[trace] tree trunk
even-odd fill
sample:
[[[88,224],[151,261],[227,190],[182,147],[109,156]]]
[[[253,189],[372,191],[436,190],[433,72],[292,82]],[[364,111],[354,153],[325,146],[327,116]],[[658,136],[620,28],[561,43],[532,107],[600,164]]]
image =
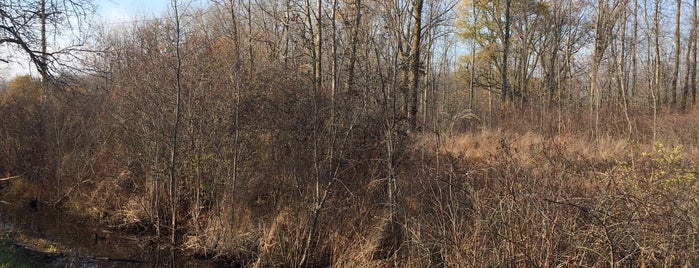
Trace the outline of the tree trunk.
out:
[[[246,8],[248,19],[247,17],[248,23],[248,45],[248,65],[249,63],[248,70],[248,83],[252,82],[253,76],[255,72],[254,58],[253,47],[253,36],[252,13],[252,9],[251,11],[252,3],[248,1]]]
[[[424,0],[413,0],[412,4],[413,6],[413,13],[414,23],[412,31],[410,66],[409,89],[411,95],[410,102],[410,112],[409,116],[412,129],[416,130],[417,128],[418,101],[419,89],[420,67],[421,26],[422,12]]]
[[[502,81],[502,86],[501,101],[504,108],[507,103],[508,87],[508,76],[507,72],[508,68],[508,61],[510,42],[510,21],[511,17],[510,12],[511,0],[505,0],[505,28],[503,44],[503,56],[501,77]],[[512,99],[512,96],[509,98]]]
[[[354,88],[355,73],[355,69],[357,57],[357,49],[358,39],[362,13],[361,8],[362,4],[361,0],[354,0],[354,11],[355,13],[351,31],[350,51],[348,68],[347,77],[344,84],[345,92],[349,95],[354,97],[357,94]]]
[[[676,18],[675,33],[675,53],[673,75],[672,80],[672,84],[670,90],[672,90],[672,105],[676,107],[677,101],[677,97],[679,74],[680,63],[681,47],[681,33],[680,29],[681,9],[682,0],[677,0],[676,13],[675,20]]]
[[[475,36],[471,40],[471,54],[470,61],[471,63],[469,87],[469,99],[468,108],[473,110],[474,100],[474,87],[475,73],[476,65],[475,67],[476,49],[476,41],[478,37],[476,29],[477,29],[476,22],[477,24],[477,12],[476,1],[472,1],[472,13],[473,19],[472,24],[473,28],[472,30]]]
[[[176,242],[176,232],[177,226],[176,222],[177,216],[177,209],[178,199],[176,182],[177,184],[177,178],[178,136],[179,125],[180,121],[181,97],[181,73],[182,61],[180,51],[181,32],[178,5],[178,0],[172,0],[173,10],[174,8],[175,36],[175,53],[176,67],[175,65],[176,99],[174,114],[175,118],[173,124],[169,173],[170,177],[169,188],[169,192],[171,204],[171,242],[174,249]]]
[[[313,107],[313,159],[315,183],[313,202],[308,229],[305,234],[305,239],[303,247],[303,251],[299,263],[299,267],[306,267],[308,263],[308,259],[312,251],[313,243],[313,238],[316,232],[318,217],[328,191],[321,197],[321,177],[320,140],[321,136],[320,131],[320,109],[318,100],[322,87],[322,0],[317,0],[316,29],[315,35],[314,50],[312,59],[314,62],[314,83],[312,99]],[[307,0],[306,3],[309,15],[309,24],[311,24],[310,17],[311,12],[310,2]]]
[[[603,34],[602,31],[602,21],[606,4],[604,4],[602,0],[598,0],[597,3],[598,12],[595,20],[594,39],[593,49],[591,62],[589,98],[590,104],[590,116],[594,117],[591,121],[592,124],[591,129],[593,139],[597,137],[599,124],[599,96],[598,79],[599,65],[601,61],[601,51]]]
[[[48,170],[51,161],[49,155],[52,155],[49,151],[50,146],[48,124],[48,82],[47,47],[46,27],[47,21],[46,4],[46,0],[40,0],[40,17],[41,53],[38,67],[40,73],[41,83],[40,112],[38,125],[41,143],[37,146],[42,155],[39,159],[39,164]],[[55,177],[56,189],[60,190],[61,183],[60,176]],[[51,174],[50,172],[41,172],[38,176],[45,178],[49,178]]]
[[[618,95],[621,100],[622,107],[628,128],[628,136],[630,137],[633,132],[632,122],[628,112],[629,99],[627,94],[628,78],[626,71],[626,24],[628,17],[627,9],[628,5],[628,0],[624,0],[622,3],[621,25],[619,25],[620,31],[620,44],[619,51],[617,54],[617,66],[616,70],[619,90]]]
[[[692,85],[693,81],[692,73],[696,71],[695,68],[693,70],[693,55],[695,48],[697,44],[696,37],[696,29],[693,24],[690,30],[689,37],[685,59],[686,69],[682,95],[681,110],[686,112],[688,99]],[[693,14],[695,11],[695,5],[697,1],[695,0],[693,7]],[[694,22],[694,17],[691,21]]]
[[[652,139],[654,143],[656,139],[657,122],[658,106],[659,94],[661,90],[661,83],[660,70],[661,66],[660,49],[660,43],[659,39],[660,33],[659,21],[660,13],[660,2],[656,0],[654,10],[654,42],[655,54],[653,82],[653,86],[651,87],[652,103],[653,110]]]
[[[631,85],[628,90],[628,98],[634,97],[634,93],[637,89],[638,69],[637,70],[638,54],[637,48],[638,36],[638,1],[633,1],[634,5],[633,15],[634,19],[633,28],[633,35],[631,43],[632,48],[631,49],[632,53],[631,72],[632,77],[631,78]]]
[[[232,177],[227,189],[228,199],[229,197],[231,202],[235,195],[238,180],[240,136],[240,118],[239,114],[240,106],[240,91],[242,88],[242,81],[241,77],[242,67],[241,50],[239,28],[239,21],[235,11],[235,5],[234,0],[229,0],[232,31],[232,39],[234,40],[233,57],[233,64],[232,64],[229,76],[229,80],[234,86],[235,105],[234,124],[235,125],[233,151],[233,161],[232,166],[233,172]],[[250,68],[252,68],[252,61],[251,64]]]
[[[44,90],[43,94],[43,98],[46,99],[46,86],[45,86],[47,78],[47,47],[46,28],[46,24],[47,24],[46,20],[47,16],[46,11],[46,0],[40,0],[40,17],[41,23],[40,21],[41,27],[40,31],[41,37],[41,63],[39,67],[40,71],[40,75],[42,80],[43,90]]]
[[[699,22],[699,18],[697,18],[697,0],[693,0],[692,17],[692,31],[694,34],[693,38],[694,44],[692,51],[692,59],[691,57],[692,64],[690,69],[691,71],[690,85],[692,94],[692,104],[695,104],[696,100],[697,84],[697,48],[699,45],[696,40],[699,34],[699,28],[698,30]]]
[[[291,42],[290,34],[291,12],[291,0],[286,0],[285,3],[285,13],[284,30],[284,34],[285,42],[283,60],[284,58],[284,67],[288,69],[288,63],[290,55],[290,40]]]

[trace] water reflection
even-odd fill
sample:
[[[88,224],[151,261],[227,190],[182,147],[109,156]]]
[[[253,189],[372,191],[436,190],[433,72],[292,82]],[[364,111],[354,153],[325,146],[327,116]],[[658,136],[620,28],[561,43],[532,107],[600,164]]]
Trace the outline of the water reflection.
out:
[[[63,251],[67,256],[61,260],[71,267],[210,267],[211,263],[186,257],[178,251],[169,250],[167,246],[159,243],[154,239],[111,232],[99,226],[69,216],[53,208],[39,205],[35,207],[0,204],[0,231],[7,232],[15,232],[27,237],[49,241],[58,245],[58,250]]]

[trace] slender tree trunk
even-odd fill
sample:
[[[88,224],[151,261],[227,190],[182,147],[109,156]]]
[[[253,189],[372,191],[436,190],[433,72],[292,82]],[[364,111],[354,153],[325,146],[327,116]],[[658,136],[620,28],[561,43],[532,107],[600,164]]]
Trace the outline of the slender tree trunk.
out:
[[[46,0],[40,0],[40,24],[41,30],[40,28],[41,40],[41,66],[39,66],[41,79],[42,79],[42,86],[43,94],[42,98],[45,99],[47,93],[46,91],[47,89],[45,85],[46,84],[48,72],[47,67],[47,46],[46,27],[47,23],[46,20],[47,16],[46,11]]]
[[[39,69],[41,81],[41,89],[39,123],[39,134],[41,142],[38,146],[39,150],[42,154],[39,159],[40,165],[44,166],[45,170],[50,170],[49,166],[51,161],[49,150],[50,146],[48,126],[48,73],[46,25],[47,25],[46,0],[40,0],[40,18],[41,52],[39,65]],[[57,192],[60,191],[61,182],[59,176],[49,178],[49,176],[54,175],[49,172],[40,172],[39,176],[43,177],[45,179],[55,179]]]
[[[412,129],[417,130],[418,99],[420,72],[420,52],[421,42],[422,12],[424,0],[412,0],[413,13],[414,23],[412,31],[410,66],[409,89],[411,95],[410,102],[410,112],[409,116]]]
[[[241,45],[240,43],[239,22],[235,9],[236,5],[235,0],[229,0],[229,4],[232,29],[232,39],[234,40],[233,61],[231,72],[229,75],[229,79],[234,86],[235,107],[234,122],[235,127],[234,134],[232,173],[232,177],[227,189],[229,201],[233,201],[237,187],[239,163],[240,125],[239,115],[240,105],[240,91],[242,88],[242,80],[241,76],[242,68]],[[234,215],[231,212],[231,217]]]
[[[690,91],[691,83],[690,79],[691,79],[692,57],[693,46],[697,44],[696,43],[693,31],[689,38],[687,50],[685,53],[685,61],[687,69],[685,73],[684,84],[682,88],[681,105],[681,110],[686,112],[687,106],[687,102]]]
[[[593,140],[598,136],[599,121],[599,93],[598,78],[599,66],[601,59],[601,51],[603,34],[602,31],[602,20],[605,15],[604,12],[606,5],[602,0],[597,0],[597,15],[595,21],[593,52],[592,53],[592,61],[590,75],[590,88],[589,92],[590,110],[590,116],[595,118],[591,122],[592,124],[591,128]]]
[[[694,35],[693,38],[694,45],[692,49],[692,56],[691,60],[692,64],[690,69],[691,73],[690,84],[692,96],[692,104],[696,104],[697,82],[697,52],[699,45],[697,39],[699,36],[699,28],[698,30],[699,23],[699,19],[697,16],[697,0],[694,0],[692,10],[692,31]]]
[[[392,61],[390,65],[392,69],[389,73],[391,73],[391,86],[390,93],[386,95],[387,101],[385,111],[384,136],[386,147],[385,163],[387,184],[386,193],[388,201],[388,207],[389,213],[388,218],[392,221],[396,219],[397,196],[397,187],[395,175],[396,171],[396,147],[398,118],[399,109],[402,109],[397,102],[403,86],[403,77],[399,82],[398,71],[403,75],[406,73],[400,65],[403,55],[403,36],[400,32],[395,35],[396,43],[396,49],[392,53],[391,57]],[[403,115],[403,110],[399,112]]]
[[[472,110],[474,103],[474,87],[475,73],[476,65],[475,67],[476,49],[476,41],[478,37],[476,22],[477,24],[477,12],[476,1],[472,1],[472,14],[473,18],[472,25],[473,26],[472,31],[475,36],[471,39],[471,52],[470,63],[471,67],[470,71],[469,92],[469,97],[468,108]]]
[[[661,66],[660,51],[660,43],[659,39],[660,35],[659,19],[660,13],[660,0],[656,0],[654,10],[654,42],[655,54],[653,82],[653,87],[652,85],[651,90],[653,101],[653,131],[652,138],[654,143],[656,141],[657,119],[659,94],[661,91],[661,83],[660,70]]]
[[[697,36],[696,29],[694,26],[694,18],[692,18],[692,25],[690,31],[687,49],[685,57],[686,70],[685,75],[682,98],[681,109],[682,111],[686,111],[687,107],[687,104],[693,81],[692,73],[696,71],[696,68],[693,69],[693,54],[697,45]],[[693,0],[693,9],[692,13],[694,14],[697,0]]]
[[[355,79],[355,72],[357,57],[357,49],[359,33],[359,29],[361,21],[362,13],[362,4],[361,0],[354,0],[354,13],[355,11],[351,32],[350,51],[348,68],[347,77],[344,82],[345,92],[349,95],[354,97],[357,94],[354,87]]]
[[[315,40],[315,71],[314,76],[316,94],[321,90],[322,82],[322,30],[323,32],[322,25],[322,0],[317,0],[317,20]],[[315,95],[314,98],[318,98]]]
[[[508,60],[510,44],[510,21],[511,17],[510,12],[511,0],[505,0],[505,28],[503,44],[503,57],[501,77],[502,81],[502,85],[501,102],[504,108],[507,103],[508,91],[508,76],[507,72],[508,68]],[[512,99],[512,96],[509,97]]]
[[[338,73],[337,66],[338,68],[337,45],[337,25],[336,20],[337,0],[332,0],[331,19],[331,57],[332,61],[331,70],[331,102],[330,127],[334,130],[336,127],[335,122],[336,110],[335,112],[336,104],[336,96],[338,84]],[[333,152],[334,146],[330,146],[329,150],[332,150],[328,155],[333,156]],[[332,166],[332,162],[333,160],[331,156],[330,161]],[[335,139],[334,135],[331,139]],[[332,134],[336,131],[331,131]],[[331,145],[335,145],[332,142]]]
[[[248,1],[246,8],[248,19],[247,17],[248,23],[248,41],[247,39],[248,45],[248,65],[249,63],[247,75],[248,73],[248,83],[252,82],[255,71],[254,58],[255,60],[253,49],[253,36],[252,13],[252,8],[251,10],[252,5],[251,1]]]
[[[617,90],[616,95],[620,98],[622,106],[625,110],[627,100],[626,95],[627,84],[626,67],[626,18],[627,20],[626,5],[627,1],[623,0],[623,6],[621,12],[622,23],[619,26],[619,33],[618,48],[616,43],[614,43],[614,46],[611,51],[615,53],[614,57],[616,60],[616,68]]]
[[[556,98],[556,93],[559,89],[557,83],[559,75],[559,66],[558,62],[559,60],[558,56],[560,51],[560,40],[563,29],[559,13],[562,6],[559,5],[560,1],[553,1],[553,8],[556,12],[554,25],[552,25],[553,41],[551,41],[550,52],[547,59],[545,53],[541,53],[541,61],[543,66],[547,66],[544,68],[545,76],[545,83],[548,93],[548,101],[546,109],[553,105]]]
[[[432,24],[434,13],[433,15],[434,8],[431,2],[430,5],[428,20],[429,24],[426,25],[426,33],[427,37],[426,44],[426,52],[423,52],[426,56],[425,62],[423,64],[425,72],[424,77],[425,85],[427,86],[422,87],[422,95],[419,102],[420,104],[418,110],[419,112],[421,108],[422,119],[421,124],[421,128],[427,128],[427,117],[428,111],[427,107],[428,101],[428,94],[430,90],[434,88],[432,83],[434,75],[431,68],[431,64],[433,59],[433,40],[434,36],[433,31]]]
[[[172,0],[173,10],[174,8],[175,36],[175,56],[176,64],[175,68],[176,96],[176,101],[174,109],[174,116],[175,116],[173,124],[171,149],[169,175],[170,173],[169,191],[171,206],[171,241],[173,248],[176,243],[176,235],[177,225],[176,221],[177,217],[177,206],[178,202],[177,189],[177,182],[178,133],[180,120],[181,98],[181,71],[182,63],[180,47],[181,34],[180,19],[180,14],[178,8],[178,0]]]
[[[674,65],[671,88],[672,92],[672,105],[675,106],[677,105],[677,97],[679,74],[680,63],[681,51],[681,33],[680,29],[681,9],[682,0],[677,0],[676,13],[675,20],[676,18],[675,33],[675,52]]]
[[[632,77],[631,80],[631,85],[628,91],[628,96],[629,98],[633,97],[636,90],[637,90],[638,68],[637,70],[638,54],[637,48],[638,36],[638,5],[639,7],[638,1],[633,1],[634,5],[633,16],[634,23],[633,24],[633,35],[631,44],[632,48],[631,49],[632,53],[631,72]]]
[[[288,69],[288,63],[290,55],[290,40],[291,42],[290,34],[291,12],[291,0],[286,0],[285,3],[285,10],[284,33],[285,42],[284,51],[284,67]]]
[[[161,231],[160,210],[160,182],[159,184],[160,179],[154,176],[153,181],[153,197],[152,208],[154,212],[155,221],[154,225],[156,230],[156,237],[160,238],[162,233]],[[157,144],[156,147],[153,166],[157,167],[159,166],[160,152],[160,144]]]
[[[629,99],[627,93],[628,78],[626,72],[626,28],[628,16],[627,10],[628,4],[628,0],[624,0],[622,3],[621,17],[620,32],[620,43],[619,52],[617,56],[617,71],[616,69],[619,90],[618,94],[621,99],[621,102],[628,129],[628,136],[630,137],[633,132],[633,126],[630,118],[628,109],[629,103]]]
[[[308,263],[308,259],[312,251],[313,241],[316,231],[318,216],[327,192],[322,197],[321,184],[321,176],[320,141],[321,137],[320,130],[320,109],[318,101],[322,87],[322,34],[323,28],[322,19],[323,13],[322,4],[322,0],[317,0],[316,28],[315,35],[314,49],[312,60],[314,60],[314,73],[313,102],[313,160],[315,183],[313,203],[311,218],[309,222],[303,247],[303,251],[299,263],[299,267],[306,267]],[[312,23],[310,19],[311,9],[309,1],[307,0],[306,4],[309,15],[309,26]]]

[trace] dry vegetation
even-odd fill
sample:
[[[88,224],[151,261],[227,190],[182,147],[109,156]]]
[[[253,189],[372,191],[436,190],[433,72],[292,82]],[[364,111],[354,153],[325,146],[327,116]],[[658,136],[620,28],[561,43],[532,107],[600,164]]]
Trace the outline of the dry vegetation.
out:
[[[693,110],[685,114],[662,114],[661,139],[654,144],[648,137],[631,140],[621,134],[590,141],[585,135],[560,133],[552,135],[527,130],[519,133],[516,129],[529,129],[519,118],[500,118],[500,122],[513,127],[506,130],[495,128],[456,132],[451,135],[423,133],[411,135],[396,168],[398,195],[396,219],[390,221],[385,190],[387,186],[380,160],[370,157],[372,150],[362,148],[342,175],[341,182],[330,187],[331,197],[321,213],[309,266],[359,267],[494,266],[691,266],[697,263],[697,218],[699,214],[699,182],[696,177],[697,144],[691,140],[699,134],[699,111]],[[181,247],[196,255],[245,266],[263,267],[296,265],[303,251],[303,243],[309,223],[312,185],[284,169],[284,164],[269,160],[250,159],[262,170],[250,171],[229,199],[202,199],[202,208],[196,209],[193,193],[183,204]],[[51,181],[34,179],[38,184],[30,185],[14,180],[3,191],[32,193],[49,203],[68,194],[62,206],[110,223],[118,229],[152,233],[156,224],[145,172],[125,166],[117,167],[118,151],[110,148],[108,157],[96,151],[88,175],[79,181],[64,180],[63,188],[54,188]],[[74,173],[72,167],[85,162],[62,157],[64,173]],[[42,192],[25,189],[53,189]]]
[[[696,104],[696,46],[689,42],[682,65],[660,57],[660,42],[651,37],[671,36],[657,0],[641,4],[628,1],[480,1],[472,7],[455,0],[414,1],[230,1],[215,1],[198,9],[173,1],[171,15],[103,29],[94,42],[99,52],[85,59],[89,74],[44,73],[43,81],[27,76],[14,78],[0,93],[0,175],[22,177],[0,182],[0,200],[23,203],[38,197],[39,202],[87,216],[121,231],[161,237],[172,235],[172,248],[235,266],[258,267],[617,267],[698,266],[699,182],[696,175],[699,156],[699,108]],[[512,4],[513,16],[510,64],[504,60],[503,11],[490,5]],[[471,58],[454,54],[457,30],[475,51]],[[676,36],[681,41],[696,29],[696,23]]]

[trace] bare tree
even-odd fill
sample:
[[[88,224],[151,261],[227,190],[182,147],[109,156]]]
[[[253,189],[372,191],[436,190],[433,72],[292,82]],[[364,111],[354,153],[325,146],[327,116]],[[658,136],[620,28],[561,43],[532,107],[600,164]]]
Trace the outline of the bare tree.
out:
[[[690,71],[691,71],[690,83],[692,98],[692,104],[696,104],[697,80],[697,52],[699,45],[696,40],[699,34],[698,25],[699,27],[699,19],[697,16],[697,0],[694,0],[692,7],[692,30],[693,36],[689,36],[692,38],[693,42]]]
[[[35,145],[42,153],[35,156],[41,163],[35,175],[47,179],[55,180],[56,185],[60,189],[61,177],[56,174],[58,160],[54,156],[61,154],[53,151],[61,149],[59,137],[52,137],[50,132],[57,133],[58,127],[63,122],[51,120],[48,109],[49,101],[49,83],[59,86],[58,81],[49,81],[57,71],[63,72],[79,70],[76,66],[75,59],[79,59],[86,48],[82,47],[85,41],[84,36],[77,36],[83,33],[86,18],[95,10],[90,0],[61,1],[55,0],[33,0],[29,1],[13,0],[0,1],[0,44],[11,49],[0,55],[0,63],[20,62],[28,58],[30,63],[35,67],[41,76],[42,84],[41,104],[38,125],[40,130],[41,142]],[[49,45],[49,32],[56,32],[54,40],[63,40]]]
[[[653,23],[653,43],[654,51],[653,74],[653,78],[650,89],[653,113],[652,136],[652,140],[656,141],[658,106],[660,98],[660,91],[665,92],[662,90],[661,77],[661,54],[660,49],[661,45],[660,40],[661,33],[660,24],[660,12],[661,0],[656,0],[654,4]],[[667,94],[663,94],[665,97]]]
[[[412,0],[412,15],[414,20],[413,25],[411,46],[410,63],[409,90],[411,95],[410,102],[410,112],[409,116],[411,125],[413,129],[417,129],[417,124],[419,85],[421,68],[420,59],[421,55],[420,53],[422,29],[422,13],[424,1],[422,0]]]
[[[629,113],[628,81],[628,77],[626,69],[627,60],[626,45],[626,34],[628,15],[628,0],[622,0],[620,9],[621,15],[621,20],[618,29],[618,41],[613,43],[614,47],[611,51],[615,60],[616,67],[614,71],[616,76],[618,91],[617,95],[619,96],[623,112],[627,123],[628,131],[628,135],[631,136],[633,132],[633,125]],[[618,44],[618,50],[617,47],[617,42]]]
[[[357,58],[357,50],[358,48],[360,27],[362,19],[362,0],[353,0],[348,2],[350,2],[352,6],[354,11],[354,15],[352,19],[350,45],[348,70],[347,71],[347,76],[344,82],[344,87],[346,92],[352,96],[356,95],[356,89],[354,87],[355,83],[355,78]]]
[[[322,0],[317,0],[315,20],[316,19],[315,38],[312,57],[314,67],[313,72],[314,83],[312,96],[313,108],[313,171],[315,183],[312,210],[305,237],[302,254],[298,267],[306,267],[309,257],[312,251],[313,239],[317,231],[317,225],[319,214],[325,202],[328,193],[327,186],[323,192],[321,180],[323,176],[321,162],[321,141],[322,137],[321,132],[321,114],[319,104],[320,93],[323,88],[323,63],[322,65],[323,51],[322,47],[323,39],[323,11]],[[312,16],[310,1],[306,0],[306,5],[308,21],[309,25],[312,25],[311,15]],[[331,184],[333,180],[329,180]]]
[[[638,19],[638,13],[639,5],[638,1],[633,1],[633,30],[631,44],[631,76],[631,85],[627,94],[629,98],[634,96],[638,86],[638,42],[638,28],[639,24]]]
[[[88,17],[95,10],[91,1],[87,0],[62,1],[54,0],[33,0],[29,1],[19,0],[5,0],[0,3],[0,44],[11,44],[19,50],[20,54],[29,59],[43,77],[51,75],[55,68],[62,66],[68,67],[75,63],[60,60],[62,59],[78,57],[78,53],[86,40],[82,37],[78,36],[81,32]],[[51,44],[49,51],[47,32],[63,33],[68,36],[69,43],[63,43]],[[0,58],[0,62],[8,63],[17,60],[16,58]],[[60,40],[66,40],[65,36]]]
[[[468,108],[473,110],[474,102],[474,95],[475,91],[474,86],[476,63],[476,40],[478,39],[477,32],[477,10],[476,1],[471,1],[472,3],[471,8],[472,22],[472,27],[471,31],[473,32],[474,36],[471,40],[470,70],[469,89],[469,97]]]
[[[612,39],[612,32],[620,14],[617,9],[619,7],[618,2],[606,0],[598,0],[596,5],[597,13],[594,20],[594,42],[592,52],[589,88],[590,117],[593,117],[591,124],[592,137],[598,137],[599,133],[601,98],[601,92],[599,82],[599,69],[607,49]]]
[[[169,188],[171,216],[171,242],[174,249],[176,243],[177,221],[178,193],[178,178],[177,173],[178,151],[178,134],[180,126],[182,94],[182,59],[180,43],[182,38],[182,28],[180,24],[180,14],[178,0],[172,0],[173,15],[174,23],[174,33],[175,64],[174,68],[176,100],[174,110],[174,119],[172,131],[171,152],[170,156],[169,177]]]
[[[681,54],[681,28],[680,30],[681,22],[681,18],[682,0],[676,0],[675,21],[675,42],[674,63],[674,67],[672,75],[672,82],[670,90],[672,91],[672,105],[675,106],[677,105],[677,93],[679,85],[678,81],[679,79],[680,60]]]
[[[696,83],[695,81],[696,77],[692,75],[696,73],[695,58],[697,42],[696,37],[697,35],[695,22],[696,18],[696,7],[697,1],[695,0],[692,6],[692,22],[690,27],[690,31],[685,54],[685,59],[686,69],[683,88],[682,87],[681,106],[681,110],[684,111],[687,109],[687,105],[688,99],[692,86]]]
[[[511,0],[505,0],[505,21],[504,30],[503,51],[502,70],[501,74],[502,74],[501,102],[503,106],[507,104],[508,88],[508,77],[507,70],[509,67],[508,60],[510,45],[511,16],[510,12]]]

